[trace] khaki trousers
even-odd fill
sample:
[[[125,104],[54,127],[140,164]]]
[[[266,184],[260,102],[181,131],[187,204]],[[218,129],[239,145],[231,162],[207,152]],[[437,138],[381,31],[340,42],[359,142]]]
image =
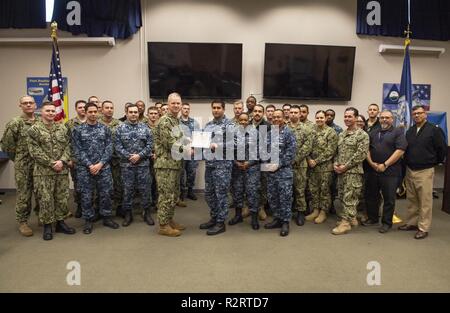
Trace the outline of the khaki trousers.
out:
[[[412,170],[407,166],[405,181],[407,198],[409,203],[408,204],[406,223],[410,225],[418,226],[421,231],[428,232],[431,226],[432,216],[432,210],[433,198],[432,194],[433,190],[434,168],[419,170]]]

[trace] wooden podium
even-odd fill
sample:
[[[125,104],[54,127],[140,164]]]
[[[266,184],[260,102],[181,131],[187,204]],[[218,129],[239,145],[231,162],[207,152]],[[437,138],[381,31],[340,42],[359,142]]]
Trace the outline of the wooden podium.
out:
[[[450,214],[450,147],[448,147],[447,154],[445,169],[444,184],[443,196],[442,209],[445,212]]]

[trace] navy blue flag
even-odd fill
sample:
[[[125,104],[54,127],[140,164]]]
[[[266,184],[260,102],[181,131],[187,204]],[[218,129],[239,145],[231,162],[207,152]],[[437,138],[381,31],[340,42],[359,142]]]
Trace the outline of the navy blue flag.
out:
[[[64,97],[62,75],[60,61],[59,49],[57,43],[57,39],[53,37],[52,52],[52,56],[51,61],[49,78],[48,99],[54,103],[56,108],[56,114],[55,121],[57,121],[65,118],[65,115],[63,103]]]
[[[409,129],[412,123],[411,113],[412,105],[412,101],[413,89],[411,75],[410,57],[409,50],[409,39],[405,39],[405,53],[402,72],[399,94],[398,107],[397,115],[399,119],[399,123],[405,127],[405,129]]]

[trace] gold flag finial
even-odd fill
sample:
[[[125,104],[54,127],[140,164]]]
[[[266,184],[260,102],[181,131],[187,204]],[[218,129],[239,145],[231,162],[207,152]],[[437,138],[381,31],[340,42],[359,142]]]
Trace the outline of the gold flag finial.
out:
[[[409,44],[410,44],[410,36],[412,33],[412,31],[410,29],[410,24],[407,25],[407,30],[404,31],[404,33],[406,36],[405,42],[405,46]]]
[[[54,21],[51,24],[51,37],[54,39],[58,38],[57,37],[57,23],[58,22]]]

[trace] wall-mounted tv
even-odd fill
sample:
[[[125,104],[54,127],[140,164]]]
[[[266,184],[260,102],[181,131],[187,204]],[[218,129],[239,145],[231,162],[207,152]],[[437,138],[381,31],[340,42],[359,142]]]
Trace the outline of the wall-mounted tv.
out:
[[[314,45],[291,44],[265,43],[264,79],[263,94],[265,98],[284,99],[325,100],[340,100],[347,101],[351,99],[355,53],[355,47]]]
[[[165,98],[172,92],[177,91],[183,98],[194,99],[241,99],[242,73],[242,44],[232,43],[202,43],[148,42],[149,85],[151,98]]]

